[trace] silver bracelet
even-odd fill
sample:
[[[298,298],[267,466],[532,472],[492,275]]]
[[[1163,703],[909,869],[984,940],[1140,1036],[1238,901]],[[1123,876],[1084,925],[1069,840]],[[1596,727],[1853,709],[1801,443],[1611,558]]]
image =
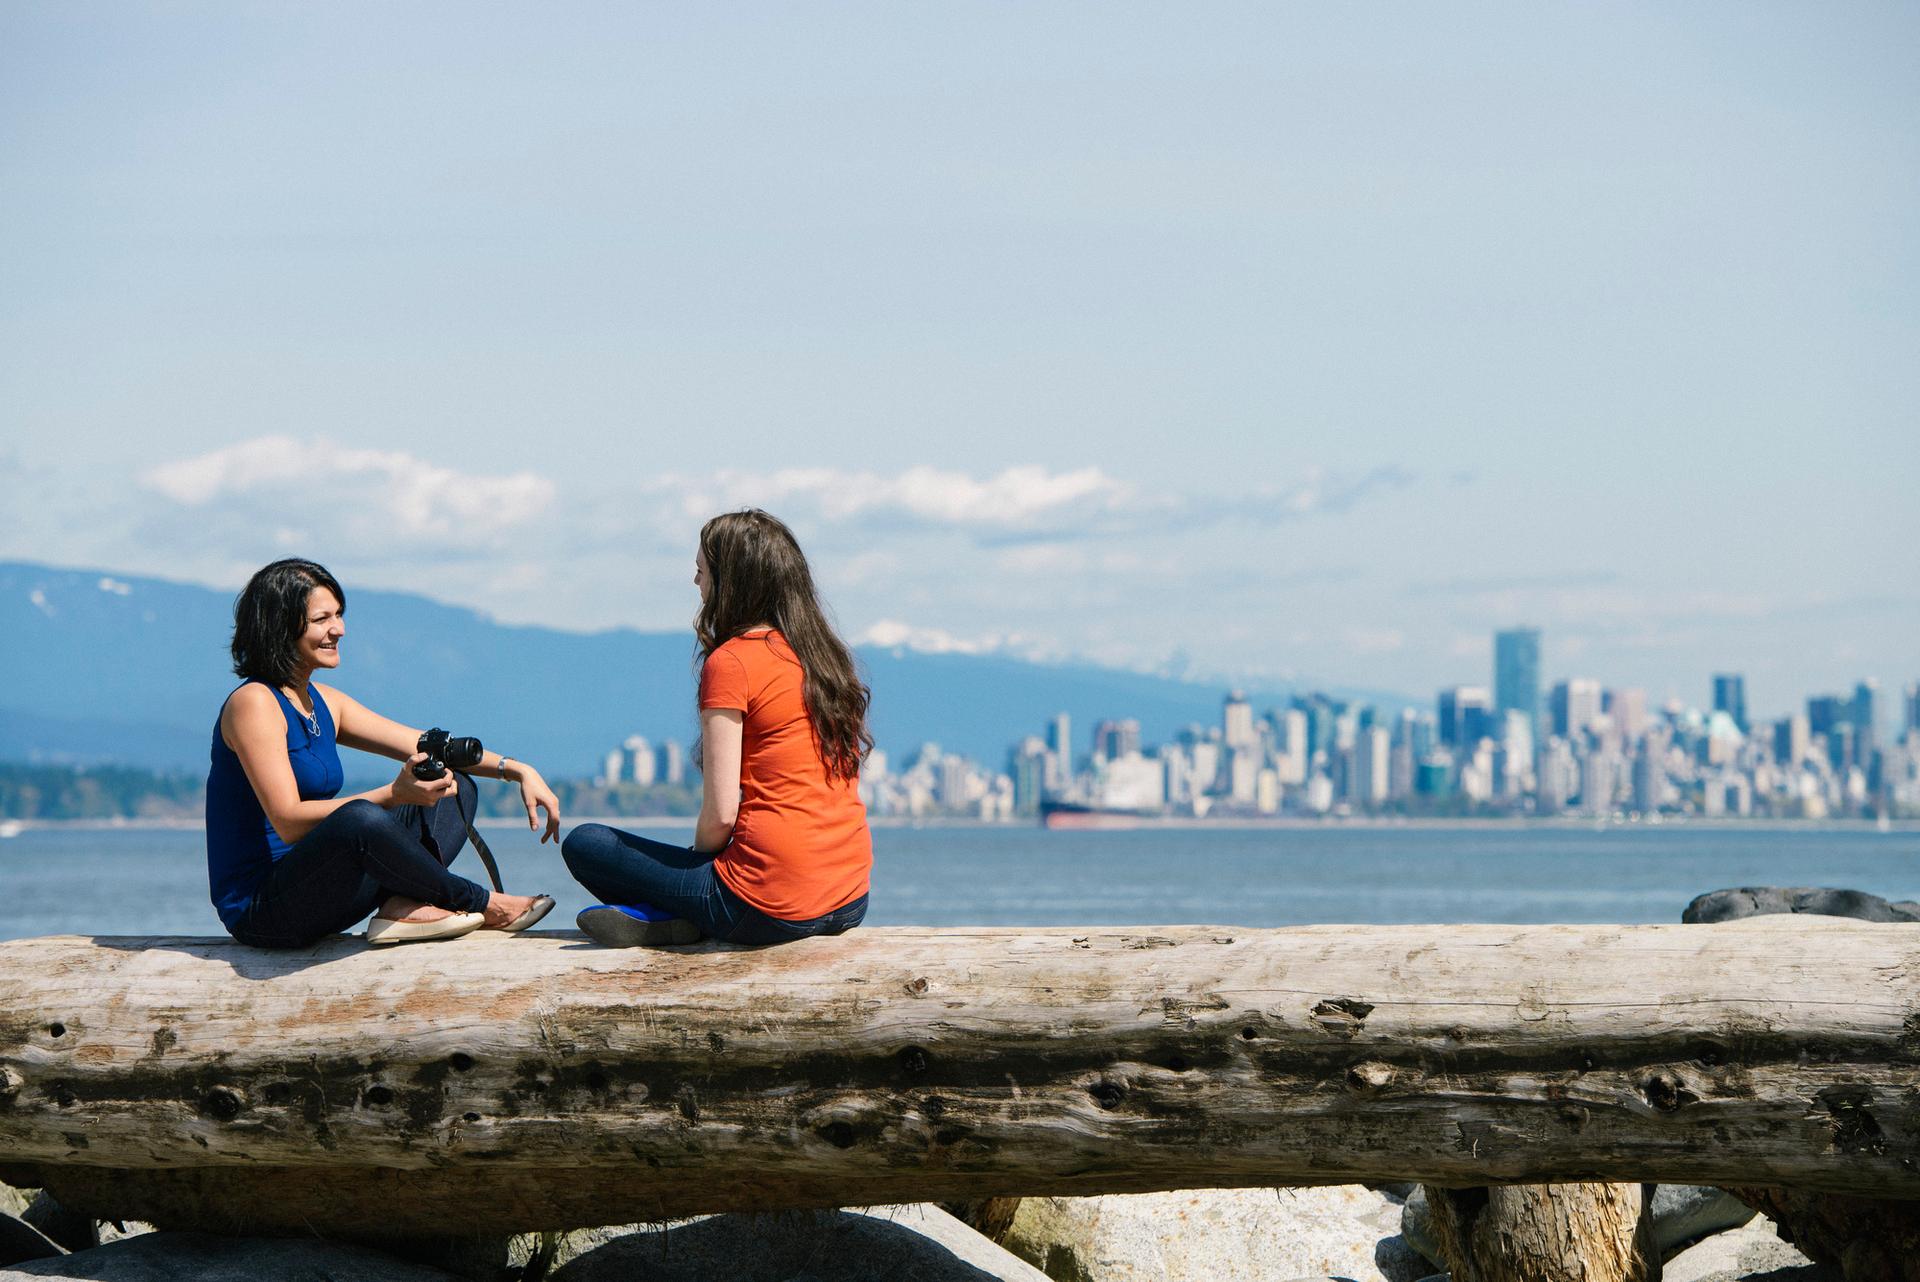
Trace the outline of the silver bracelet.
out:
[[[508,762],[513,759],[503,754],[500,758],[496,767],[499,778],[503,781],[511,781],[506,773],[505,767]]]

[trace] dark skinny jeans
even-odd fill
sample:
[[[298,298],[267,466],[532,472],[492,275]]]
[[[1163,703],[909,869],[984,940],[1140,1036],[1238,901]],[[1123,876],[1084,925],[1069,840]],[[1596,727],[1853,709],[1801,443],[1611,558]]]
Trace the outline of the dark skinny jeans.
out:
[[[459,774],[455,794],[428,808],[408,805],[385,809],[367,800],[353,800],[335,810],[275,861],[231,934],[242,944],[266,948],[302,948],[325,936],[347,930],[373,912],[386,899],[396,893],[453,911],[478,912],[488,903],[488,889],[447,869],[466,842],[466,826],[477,808],[477,788],[471,778]]]
[[[570,831],[562,845],[562,855],[575,878],[604,904],[648,905],[694,923],[707,937],[740,944],[774,944],[820,935],[839,935],[861,923],[869,900],[864,894],[828,914],[801,922],[775,918],[746,903],[719,878],[714,868],[715,855],[642,837],[599,824],[583,824]]]

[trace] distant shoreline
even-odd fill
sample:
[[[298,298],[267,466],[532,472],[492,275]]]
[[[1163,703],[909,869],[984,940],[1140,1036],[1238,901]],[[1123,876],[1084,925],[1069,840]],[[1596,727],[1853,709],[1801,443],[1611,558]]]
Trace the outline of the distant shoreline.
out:
[[[1653,831],[1677,829],[1722,831],[1873,832],[1895,835],[1920,835],[1920,820],[1893,820],[1883,827],[1877,819],[1813,819],[1664,817],[1656,821],[1575,817],[1472,817],[1468,818],[1365,816],[1335,818],[1277,817],[1203,818],[1164,816],[1138,818],[1119,828],[1077,830],[1096,832],[1155,830],[1237,830],[1316,831],[1332,829],[1422,831],[1509,830],[1594,830]],[[116,818],[5,820],[23,832],[31,830],[202,830],[205,824],[198,819]],[[1036,819],[982,820],[958,816],[877,816],[868,818],[873,829],[968,829],[1046,832]],[[692,829],[696,819],[691,816],[584,816],[578,821],[651,828]],[[481,817],[476,826],[490,831],[524,828],[524,821],[508,817]]]

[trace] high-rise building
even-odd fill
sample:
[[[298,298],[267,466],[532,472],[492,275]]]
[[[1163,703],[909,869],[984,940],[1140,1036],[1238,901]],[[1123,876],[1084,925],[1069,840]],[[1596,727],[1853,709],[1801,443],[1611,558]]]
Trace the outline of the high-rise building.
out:
[[[665,740],[656,751],[656,778],[659,782],[679,787],[685,783],[689,762],[685,748],[677,740]],[[884,774],[884,763],[880,772]]]
[[[1096,727],[1094,738],[1094,756],[1106,761],[1113,761],[1125,757],[1141,755],[1140,725],[1137,720],[1103,720]]]
[[[1062,711],[1054,715],[1048,726],[1047,746],[1054,758],[1054,777],[1062,783],[1073,776],[1073,756],[1070,718],[1068,712]]]
[[[1727,713],[1743,735],[1751,729],[1747,716],[1743,674],[1715,674],[1712,680],[1714,711]]]
[[[1863,765],[1869,764],[1877,747],[1876,720],[1878,683],[1870,679],[1857,683],[1851,709],[1851,720],[1855,729],[1856,762]]]
[[[1038,736],[1028,736],[1010,751],[1008,771],[1013,784],[1013,806],[1015,814],[1028,815],[1036,814],[1047,784],[1047,770],[1050,754],[1044,742]]]
[[[1253,748],[1258,742],[1251,704],[1241,692],[1235,691],[1226,696],[1223,705],[1223,738],[1226,747],[1230,749]]]
[[[1521,710],[1513,709],[1500,714],[1498,749],[1496,757],[1496,788],[1502,795],[1517,799],[1534,784],[1535,731],[1536,723]]]
[[[1600,715],[1600,690],[1597,681],[1584,678],[1574,678],[1557,683],[1553,688],[1551,698],[1552,733],[1570,741],[1577,739]]]
[[[1276,727],[1276,766],[1281,784],[1296,786],[1305,782],[1310,758],[1307,716],[1296,708],[1276,712],[1272,718]]]
[[[1611,688],[1604,691],[1602,703],[1604,712],[1610,717],[1623,744],[1635,744],[1645,735],[1648,725],[1647,698],[1644,688]]]
[[[1536,628],[1518,628],[1495,632],[1494,692],[1496,713],[1519,711],[1526,716],[1530,724],[1537,726],[1540,713],[1540,630]]]
[[[1850,701],[1838,695],[1810,696],[1807,700],[1807,715],[1810,733],[1814,735],[1829,735],[1837,725],[1850,719]]]
[[[1614,797],[1619,781],[1621,761],[1610,751],[1601,750],[1590,753],[1584,760],[1581,769],[1581,809],[1586,814],[1600,816],[1611,814],[1614,807]]]
[[[1904,693],[1904,715],[1902,725],[1903,736],[1909,733],[1920,733],[1920,681],[1906,686]]]
[[[1665,806],[1667,789],[1666,773],[1661,760],[1663,744],[1650,735],[1641,742],[1638,753],[1633,760],[1631,782],[1634,809],[1644,814],[1654,814]]]
[[[1468,747],[1490,734],[1492,723],[1492,699],[1489,691],[1482,687],[1456,686],[1441,691],[1437,698],[1438,729],[1441,743],[1454,747]]]
[[[1809,749],[1810,732],[1808,719],[1805,715],[1796,713],[1776,721],[1774,732],[1774,757],[1777,762],[1786,766],[1796,766],[1805,760]]]
[[[653,784],[656,776],[657,759],[654,751],[645,738],[635,735],[627,738],[623,743],[623,776],[625,780],[644,786]]]
[[[1390,734],[1384,727],[1370,726],[1360,731],[1355,744],[1355,766],[1353,784],[1353,799],[1364,807],[1376,807],[1388,799],[1390,783]]]

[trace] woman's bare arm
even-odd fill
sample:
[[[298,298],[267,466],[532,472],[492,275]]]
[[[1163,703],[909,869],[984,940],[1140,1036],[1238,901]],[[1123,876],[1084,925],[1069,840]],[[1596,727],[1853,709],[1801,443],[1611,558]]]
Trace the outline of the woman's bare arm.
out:
[[[387,809],[398,804],[432,805],[455,787],[451,774],[438,781],[416,780],[404,766],[393,782],[360,794],[323,800],[301,800],[286,748],[287,722],[271,689],[252,682],[234,693],[223,710],[220,723],[224,741],[234,750],[268,820],[282,840],[292,845],[335,810],[351,801],[364,798]],[[408,752],[392,754],[410,760]]]
[[[735,709],[711,708],[702,710],[703,795],[701,811],[696,824],[693,845],[695,850],[717,852],[727,845],[738,817],[741,791],[740,784],[745,713]]]

